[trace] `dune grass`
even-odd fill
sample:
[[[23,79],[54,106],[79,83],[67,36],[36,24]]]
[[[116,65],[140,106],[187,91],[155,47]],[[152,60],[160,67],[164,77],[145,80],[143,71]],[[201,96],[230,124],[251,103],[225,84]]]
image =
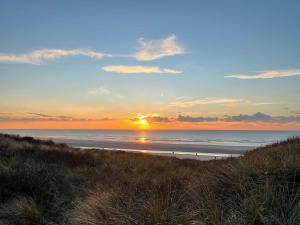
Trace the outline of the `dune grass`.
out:
[[[142,225],[184,224],[217,225],[300,225],[300,138],[294,138],[248,152],[242,157],[208,161],[185,160],[134,153],[74,149],[64,145],[56,144],[51,141],[42,141],[27,137],[23,138],[16,136],[0,135],[0,225],[35,225],[40,224],[65,225],[69,224],[80,225],[127,225],[131,224]]]

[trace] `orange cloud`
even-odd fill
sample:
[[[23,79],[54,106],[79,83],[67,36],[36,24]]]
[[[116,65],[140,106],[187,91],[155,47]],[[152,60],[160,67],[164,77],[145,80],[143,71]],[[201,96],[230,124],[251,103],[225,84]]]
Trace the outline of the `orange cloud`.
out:
[[[184,47],[178,42],[176,36],[173,34],[163,39],[145,41],[142,37],[138,40],[139,46],[139,51],[135,54],[135,58],[140,61],[147,61],[156,60],[165,57],[183,54],[185,51]]]
[[[179,74],[183,72],[175,70],[172,69],[162,68],[155,66],[146,66],[138,65],[134,66],[118,65],[112,65],[108,66],[104,66],[102,69],[106,72],[114,73],[133,74],[139,74],[143,73],[148,74]]]

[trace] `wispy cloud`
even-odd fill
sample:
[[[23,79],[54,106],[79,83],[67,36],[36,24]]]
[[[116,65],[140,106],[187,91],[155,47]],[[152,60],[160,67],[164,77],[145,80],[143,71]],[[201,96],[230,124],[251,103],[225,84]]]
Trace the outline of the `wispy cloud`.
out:
[[[56,60],[65,57],[80,56],[86,56],[91,58],[100,59],[113,55],[101,52],[94,51],[89,49],[83,49],[79,48],[75,49],[41,49],[32,51],[27,53],[0,53],[0,63],[19,63],[39,65],[51,60]],[[178,42],[176,36],[173,34],[165,38],[146,41],[142,38],[138,39],[138,51],[132,55],[119,55],[117,54],[113,56],[128,57],[133,57],[140,61],[149,61],[162,58],[168,56],[183,54],[185,50],[183,46]]]
[[[198,99],[188,100],[184,98],[185,99],[180,99],[169,103],[168,106],[171,107],[186,108],[193,107],[199,105],[212,105],[216,104],[229,106],[233,106],[238,104],[245,103],[249,102],[249,101],[241,99],[235,98],[226,98],[222,99],[214,98],[210,98]]]
[[[194,117],[187,115],[188,116],[179,115],[177,119],[177,121],[182,122],[212,122],[220,120],[216,117]]]
[[[149,61],[159,59],[164,57],[177,55],[182,54],[186,51],[185,50],[183,46],[178,42],[176,36],[173,34],[163,39],[154,40],[146,41],[142,38],[138,39],[138,45],[139,43],[138,51],[134,55],[137,60],[142,61]]]
[[[225,76],[225,78],[244,79],[267,79],[283,77],[298,76],[300,75],[300,68],[295,68],[297,69],[276,70],[269,70],[261,71],[257,73],[253,74],[241,74],[231,75]]]
[[[50,115],[32,112],[24,113],[1,113],[0,111],[0,123],[3,122],[43,122],[52,121],[59,122],[63,122],[74,121],[72,122],[79,121],[103,121],[112,120],[109,118],[94,118],[96,119],[88,118],[81,118],[64,115]]]
[[[114,92],[107,88],[103,86],[99,86],[101,87],[90,89],[87,93],[90,95],[96,95],[109,96],[107,95],[118,98],[123,98],[123,96],[119,94]]]
[[[280,104],[282,103],[264,102],[257,102],[250,100],[243,99],[237,98],[218,98],[212,97],[208,98],[196,99],[192,99],[189,97],[179,97],[174,101],[170,102],[167,106],[168,107],[187,108],[188,108],[200,105],[219,105],[228,106],[247,105],[255,105],[259,106],[260,105],[265,105]]]
[[[55,60],[66,57],[79,56],[86,56],[92,58],[98,59],[102,59],[104,57],[112,56],[110,55],[105,53],[97,52],[92,50],[84,49],[68,49],[70,50],[64,49],[42,49],[40,50],[36,50],[29,53],[23,54],[10,54],[0,53],[0,63],[19,63],[30,64],[39,65],[43,64],[48,61]]]
[[[91,88],[88,92],[88,94],[93,95],[108,95],[112,93],[110,90],[102,86],[100,86],[100,87],[92,89]]]
[[[133,74],[140,74],[142,73],[151,74],[155,73],[160,74],[179,74],[183,72],[171,69],[163,68],[162,68],[155,66],[146,66],[138,65],[134,66],[118,65],[109,65],[111,66],[106,66],[102,67],[103,70],[107,72],[114,73]]]

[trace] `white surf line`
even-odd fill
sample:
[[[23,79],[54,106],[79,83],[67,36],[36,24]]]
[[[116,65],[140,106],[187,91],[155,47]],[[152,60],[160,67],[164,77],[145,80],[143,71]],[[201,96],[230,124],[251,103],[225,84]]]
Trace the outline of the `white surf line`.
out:
[[[192,152],[173,151],[155,150],[147,150],[137,149],[111,148],[92,147],[78,147],[81,149],[95,149],[100,150],[119,151],[131,152],[140,153],[161,154],[186,155],[199,156],[203,156],[222,157],[237,157],[241,155],[239,154],[234,154],[216,153],[210,153]]]

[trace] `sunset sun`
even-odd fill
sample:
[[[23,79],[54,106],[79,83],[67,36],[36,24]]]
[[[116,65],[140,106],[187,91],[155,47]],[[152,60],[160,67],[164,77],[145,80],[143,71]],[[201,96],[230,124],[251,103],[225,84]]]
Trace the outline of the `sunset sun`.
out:
[[[138,116],[137,120],[133,123],[139,126],[137,127],[140,129],[146,129],[150,128],[150,125],[147,119],[146,120],[146,116]]]

